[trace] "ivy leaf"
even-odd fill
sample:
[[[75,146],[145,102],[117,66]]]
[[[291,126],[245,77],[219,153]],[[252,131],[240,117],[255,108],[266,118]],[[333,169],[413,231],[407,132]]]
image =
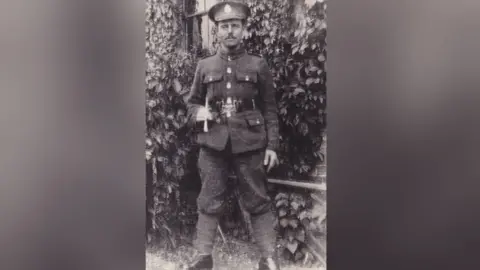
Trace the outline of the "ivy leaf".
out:
[[[309,130],[308,125],[305,123],[301,123],[300,127],[300,131],[302,134],[302,135],[306,136],[308,134]],[[308,106],[307,104],[306,109],[308,109],[307,105]]]
[[[310,222],[309,227],[309,229],[310,231],[314,231],[318,229],[318,228],[314,222]]]
[[[325,21],[322,21],[320,26],[320,30],[321,28],[322,30],[327,28],[327,25]]]
[[[160,144],[162,144],[163,140],[161,136],[158,134],[156,135],[155,136],[155,140]]]
[[[149,138],[147,138],[146,141],[146,145],[149,147],[153,146],[151,145],[153,144],[151,139]]]
[[[282,220],[281,218],[279,222],[281,226],[281,227],[285,228],[287,227],[289,222],[287,218],[282,218]]]
[[[300,252],[299,252],[295,253],[295,255],[294,260],[298,262],[299,261],[303,258],[304,255]]]
[[[296,233],[296,232],[290,228],[287,228],[285,231],[284,237],[289,241],[293,241],[294,237],[295,239]]]
[[[184,103],[187,103],[189,96],[187,95],[183,95],[183,97],[182,98]],[[184,94],[189,93],[189,90],[186,90]]]
[[[180,83],[178,79],[176,78],[174,79],[170,82],[170,83],[169,87],[173,87],[173,88],[176,93],[182,92],[181,91],[182,88]]]
[[[159,86],[159,82],[156,80],[150,80],[148,83],[148,89],[154,89],[158,84]]]
[[[157,93],[159,93],[163,91],[164,89],[164,85],[161,83],[160,83],[156,85],[156,89],[155,87]]]
[[[301,211],[298,215],[298,219],[302,221],[307,217],[307,212],[308,211],[305,210]]]
[[[305,90],[299,87],[298,87],[294,90],[293,94],[296,95],[300,93],[304,93],[305,91]]]
[[[298,209],[300,205],[299,206],[298,202],[294,201],[292,201],[291,206],[294,210],[298,210]]]
[[[306,80],[306,85],[308,86],[315,82],[315,78],[311,78],[311,77]]]
[[[305,43],[301,46],[300,51],[302,52],[309,46],[307,45],[309,44]]]
[[[295,218],[293,218],[289,220],[289,224],[292,228],[296,229],[297,228],[299,223],[297,219]]]
[[[298,51],[298,46],[297,46],[293,48],[292,51],[292,55],[296,54]]]
[[[282,238],[283,239],[279,239],[278,244],[283,247],[286,247],[287,243],[288,243],[287,240]]]
[[[304,243],[305,242],[305,238],[306,234],[304,229],[303,228],[299,230],[298,230],[296,235],[296,239],[299,241]]]
[[[307,172],[308,170],[309,172],[310,166],[306,165],[302,165],[302,167],[303,171]]]
[[[153,154],[151,150],[146,150],[146,154],[145,152],[146,156],[146,160],[149,161],[151,160]]]
[[[271,42],[270,38],[266,38],[265,40],[264,38],[264,44],[268,46]]]
[[[286,199],[282,199],[277,201],[276,206],[277,208],[281,206],[288,206],[288,201]]]
[[[326,60],[324,54],[320,54],[318,57],[318,61],[323,62]]]
[[[298,242],[295,238],[294,240],[287,243],[287,245],[286,245],[288,250],[293,254],[294,254],[298,247]]]
[[[289,200],[287,199],[289,198],[287,194],[283,193],[278,193],[275,198],[275,200],[285,199]]]
[[[313,218],[317,218],[324,217],[326,214],[326,207],[321,205],[317,203],[317,205],[316,203],[311,211],[311,217]]]
[[[148,101],[147,102],[147,106],[150,108],[154,108],[157,104],[154,100],[150,100]]]
[[[298,37],[300,33],[300,29],[296,29],[298,30],[295,30],[294,35],[294,37]]]
[[[170,166],[165,166],[165,170],[164,168],[166,174],[170,175],[173,171],[173,168]]]
[[[305,228],[309,228],[309,226],[311,222],[309,218],[308,217],[304,218],[301,222],[302,226]]]
[[[279,217],[283,217],[287,215],[287,210],[283,208],[282,208],[280,209],[279,210],[279,214],[278,212]]]

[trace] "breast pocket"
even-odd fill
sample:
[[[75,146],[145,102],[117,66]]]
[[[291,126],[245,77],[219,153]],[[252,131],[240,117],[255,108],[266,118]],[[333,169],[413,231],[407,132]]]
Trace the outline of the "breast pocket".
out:
[[[212,97],[221,95],[221,89],[220,84],[223,80],[223,73],[221,72],[209,72],[207,73],[206,73],[203,80],[203,84],[206,89],[207,93],[207,96],[211,98]]]
[[[237,70],[236,73],[236,79],[242,91],[242,95],[245,97],[252,97],[258,94],[257,83],[258,80],[256,71],[246,70]]]

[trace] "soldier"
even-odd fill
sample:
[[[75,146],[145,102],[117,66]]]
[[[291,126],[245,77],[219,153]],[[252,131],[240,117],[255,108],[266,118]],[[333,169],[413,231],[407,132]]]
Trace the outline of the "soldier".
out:
[[[266,184],[266,173],[279,163],[276,152],[278,145],[278,120],[273,79],[266,61],[259,56],[247,53],[242,43],[246,20],[250,13],[249,7],[237,1],[225,1],[216,4],[209,10],[208,16],[217,25],[217,36],[220,46],[216,54],[200,60],[198,64],[187,104],[190,124],[202,128],[197,133],[196,140],[200,147],[198,165],[202,186],[197,202],[199,215],[197,226],[197,237],[194,244],[199,253],[187,269],[213,269],[212,251],[218,220],[225,208],[226,181],[229,175],[229,168],[233,169],[237,177],[237,185],[242,202],[252,218],[253,233],[262,255],[257,268],[263,270],[279,269],[275,253],[276,234],[274,230],[275,218],[271,210],[271,200],[267,193]]]

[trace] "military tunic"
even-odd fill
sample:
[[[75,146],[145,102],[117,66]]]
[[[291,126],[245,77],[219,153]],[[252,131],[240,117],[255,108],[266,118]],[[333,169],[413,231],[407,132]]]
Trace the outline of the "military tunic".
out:
[[[272,75],[265,59],[248,53],[242,47],[234,52],[228,53],[220,49],[215,55],[199,60],[187,105],[190,124],[197,127],[196,142],[201,146],[198,164],[202,184],[202,188],[197,201],[201,213],[220,215],[225,207],[226,182],[231,168],[236,173],[241,199],[248,211],[254,214],[260,214],[269,211],[271,201],[266,190],[266,174],[263,162],[266,149],[277,150],[278,146],[278,117]],[[222,114],[210,101],[220,100],[225,101],[230,99],[233,103],[237,100],[252,101],[252,107],[229,115]],[[207,133],[202,130],[203,122],[196,122],[195,118],[199,108],[205,106],[206,100],[213,112],[215,119],[209,122]]]
[[[217,98],[227,99],[228,97],[246,99],[255,99],[259,108],[255,110],[250,110],[239,113],[230,117],[226,123],[219,124],[209,123],[210,129],[207,133],[198,133],[197,142],[201,145],[218,150],[223,150],[229,137],[232,141],[232,153],[238,153],[245,152],[265,147],[272,150],[276,151],[278,147],[278,120],[274,86],[270,70],[265,60],[258,56],[246,53],[245,49],[241,49],[231,54],[219,50],[216,55],[200,60],[196,70],[188,103],[189,114],[193,124],[198,107],[205,106],[205,98],[211,100]]]

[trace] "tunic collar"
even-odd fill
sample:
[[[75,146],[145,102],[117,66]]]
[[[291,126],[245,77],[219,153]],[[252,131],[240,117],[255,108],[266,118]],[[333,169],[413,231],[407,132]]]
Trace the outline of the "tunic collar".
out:
[[[234,50],[230,51],[227,50],[221,46],[219,46],[217,53],[222,59],[229,60],[234,60],[239,58],[245,54],[246,52],[245,46],[241,45],[239,47]]]

